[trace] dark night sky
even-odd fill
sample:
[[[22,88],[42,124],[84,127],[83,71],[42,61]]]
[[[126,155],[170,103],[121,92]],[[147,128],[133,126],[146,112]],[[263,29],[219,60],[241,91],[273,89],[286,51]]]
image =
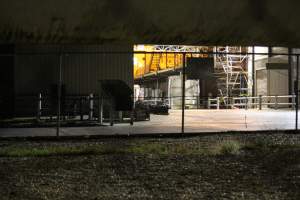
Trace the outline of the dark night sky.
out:
[[[25,43],[116,43],[120,44],[139,43],[184,44],[224,44],[257,45],[300,46],[300,14],[298,10],[300,6],[300,0],[22,0],[0,0],[0,43],[10,42]]]

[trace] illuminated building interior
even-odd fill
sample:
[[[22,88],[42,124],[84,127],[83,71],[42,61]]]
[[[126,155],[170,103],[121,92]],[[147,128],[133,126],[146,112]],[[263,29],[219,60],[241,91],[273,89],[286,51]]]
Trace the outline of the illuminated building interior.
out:
[[[198,46],[175,46],[169,45],[171,46],[159,45],[135,45],[134,48],[135,53],[134,56],[134,78],[137,79],[152,75],[159,72],[171,70],[178,69],[182,68],[183,60],[183,52],[194,52],[198,54],[186,54],[186,58],[193,57],[208,57],[208,54],[199,54],[199,52],[206,52],[214,50],[210,47]]]

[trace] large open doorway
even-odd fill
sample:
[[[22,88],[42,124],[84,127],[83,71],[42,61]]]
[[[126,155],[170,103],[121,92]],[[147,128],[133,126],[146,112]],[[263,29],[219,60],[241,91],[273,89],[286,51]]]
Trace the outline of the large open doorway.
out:
[[[169,109],[169,116],[163,124],[172,123],[174,119],[181,118],[180,123],[173,123],[184,127],[182,131],[190,132],[209,131],[224,131],[286,129],[295,129],[295,116],[296,96],[297,92],[291,88],[297,77],[291,75],[297,68],[288,48],[251,47],[189,46],[163,45],[136,45],[134,58],[135,101],[151,105],[153,116],[151,120],[160,119],[166,105]]]

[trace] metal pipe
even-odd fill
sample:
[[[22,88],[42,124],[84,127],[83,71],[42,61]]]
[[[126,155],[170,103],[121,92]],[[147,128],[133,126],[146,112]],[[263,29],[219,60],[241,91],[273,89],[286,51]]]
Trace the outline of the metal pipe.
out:
[[[185,85],[186,71],[185,67],[186,63],[185,56],[186,58],[186,53],[183,53],[183,58],[182,75],[182,122],[181,133],[184,134],[185,130]]]

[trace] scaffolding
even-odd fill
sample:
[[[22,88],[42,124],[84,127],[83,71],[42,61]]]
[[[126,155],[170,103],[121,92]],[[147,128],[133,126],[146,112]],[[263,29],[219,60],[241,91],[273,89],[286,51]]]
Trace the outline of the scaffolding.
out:
[[[248,74],[247,67],[248,57],[246,53],[247,50],[240,47],[230,47],[216,47],[215,51],[218,53],[215,56],[215,75],[217,79],[217,85],[219,92],[219,96],[224,98],[225,97],[241,96],[248,95]]]

